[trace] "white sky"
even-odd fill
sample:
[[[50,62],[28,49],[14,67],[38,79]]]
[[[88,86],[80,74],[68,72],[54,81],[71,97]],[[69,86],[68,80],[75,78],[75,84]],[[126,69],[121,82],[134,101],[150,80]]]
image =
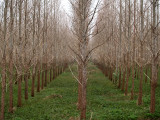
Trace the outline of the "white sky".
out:
[[[71,12],[71,8],[69,0],[61,0],[61,5],[62,7],[66,12],[67,13],[69,14]],[[96,4],[98,1],[99,0],[93,0],[93,4],[94,2],[93,7],[94,8]]]
[[[68,13],[70,12],[71,8],[70,9],[70,4],[68,0],[61,0],[61,4],[63,9]]]

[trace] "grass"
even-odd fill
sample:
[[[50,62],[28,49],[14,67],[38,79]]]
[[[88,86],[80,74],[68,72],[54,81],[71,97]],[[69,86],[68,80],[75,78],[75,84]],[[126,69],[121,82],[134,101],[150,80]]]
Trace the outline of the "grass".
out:
[[[160,85],[158,86],[156,96],[157,97],[156,110],[155,114],[149,114],[150,94],[150,87],[149,83],[145,84],[143,88],[144,93],[143,98],[143,106],[137,106],[137,96],[135,96],[135,99],[131,101],[129,96],[124,96],[124,92],[120,90],[107,78],[94,66],[91,63],[89,66],[89,77],[87,89],[87,120],[91,118],[94,120],[135,120],[140,119],[138,120],[143,120],[151,118],[155,120],[160,118]],[[15,108],[14,114],[8,113],[8,102],[6,102],[6,109],[5,116],[6,120],[70,120],[75,119],[79,117],[79,112],[76,107],[77,99],[78,86],[77,82],[73,77],[68,68],[64,73],[53,81],[43,90],[40,93],[36,93],[35,97],[33,98],[30,97],[28,101],[25,101],[23,95],[23,107],[19,108]],[[17,95],[17,86],[15,86],[14,93],[14,104],[16,107]],[[137,79],[135,82],[135,91],[137,94],[138,90],[139,81]],[[75,65],[71,68],[75,74],[76,68]],[[8,95],[5,100],[8,101]],[[129,84],[129,88],[132,86]],[[24,94],[24,88],[22,92]]]

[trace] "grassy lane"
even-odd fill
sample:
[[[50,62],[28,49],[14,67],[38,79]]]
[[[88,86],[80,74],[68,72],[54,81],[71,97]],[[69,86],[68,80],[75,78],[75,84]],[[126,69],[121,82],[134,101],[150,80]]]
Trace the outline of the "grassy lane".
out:
[[[156,111],[154,115],[149,114],[149,89],[149,84],[146,84],[144,88],[145,92],[143,105],[139,107],[136,104],[137,100],[130,101],[129,96],[124,96],[124,93],[118,89],[94,66],[90,65],[89,69],[90,69],[87,92],[88,92],[87,97],[88,102],[87,111],[87,117],[88,119],[92,118],[92,120],[128,120],[145,119],[147,117],[153,117],[157,119],[160,117],[160,96],[158,91],[157,93],[158,99]],[[29,100],[23,104],[23,108],[17,108],[13,115],[6,113],[6,119],[9,120],[69,120],[73,120],[79,117],[79,113],[76,108],[77,96],[77,83],[68,69],[67,68],[66,72],[56,79],[49,84],[48,87],[39,93],[36,94],[34,98],[29,98]],[[138,91],[138,81],[136,81],[136,91]],[[71,70],[75,71],[76,67],[75,65]]]

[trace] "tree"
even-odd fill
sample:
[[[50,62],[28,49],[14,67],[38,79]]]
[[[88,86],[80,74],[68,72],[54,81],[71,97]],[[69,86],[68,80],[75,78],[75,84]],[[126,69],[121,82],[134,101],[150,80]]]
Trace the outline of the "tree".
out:
[[[136,31],[136,0],[134,0],[134,32],[133,45],[133,60],[132,73],[132,82],[131,95],[131,100],[133,100],[134,96],[134,86],[135,72],[135,43],[136,35],[135,37]]]
[[[119,34],[120,38],[120,51],[119,49],[120,53],[119,52],[120,56],[119,54],[120,57],[119,58],[121,58],[121,48],[122,38],[122,0],[120,0],[120,11],[119,20],[120,18],[119,22],[120,20],[119,26],[119,30],[120,30]],[[120,69],[119,74],[119,81],[118,88],[121,88],[121,59],[120,60],[120,62],[119,71]]]
[[[37,37],[38,41],[38,46],[40,43],[40,36],[41,32],[40,34],[41,19],[41,0],[39,0],[38,4],[37,8],[38,6],[38,11],[37,20],[38,28],[37,35],[38,33]],[[37,69],[38,67],[38,74],[37,87],[37,92],[40,92],[40,77],[41,79],[40,75],[41,71],[40,70],[40,60],[38,60]],[[38,57],[40,54],[41,53],[38,53]],[[40,48],[39,46],[39,48],[38,51]]]
[[[7,0],[5,0],[4,3],[5,3],[4,14],[4,18],[3,33],[3,41],[2,56],[2,77],[1,90],[2,88],[1,95],[1,120],[4,120],[4,114],[5,100],[5,93],[6,79],[6,44],[7,40],[6,42],[7,38],[6,40],[7,30],[7,15],[8,5],[9,1]]]
[[[9,83],[9,92],[10,96],[9,94],[10,99],[9,97],[10,101],[9,99],[10,103],[9,101],[10,108],[9,106],[9,112],[13,113],[13,59],[12,61],[13,57],[13,41],[14,37],[13,39],[14,24],[13,8],[13,0],[11,0],[10,3],[10,29],[9,27],[10,31],[10,39],[9,43],[10,41],[9,52],[9,61],[10,59],[9,64],[9,80],[10,78]]]
[[[152,2],[153,14],[152,33],[153,37],[152,35],[152,65],[151,63],[152,67],[152,71],[151,86],[151,101],[150,108],[150,112],[153,113],[155,112],[155,100],[156,102],[155,96],[156,98],[155,93],[157,85],[158,73],[157,64],[158,66],[158,61],[159,51],[157,55],[157,53],[158,49],[157,51],[157,40],[158,42],[156,30],[157,30],[157,25],[160,24],[156,22],[157,12],[156,13],[156,8],[158,4],[159,0],[153,0]]]
[[[28,33],[27,35],[28,30],[27,32],[27,27],[28,21],[27,23],[28,19],[27,21],[28,15],[28,0],[25,0],[25,12],[24,27],[25,30],[24,31],[24,36],[25,42],[24,47],[24,51],[25,57],[24,55],[25,63],[25,67],[24,71],[25,73],[24,77],[25,85],[25,100],[28,100],[28,73],[27,75],[28,71],[28,65],[29,67],[27,59],[27,54],[25,49],[27,49],[27,44],[28,40],[27,42],[28,36],[27,37]]]
[[[22,40],[22,2],[24,1],[20,0],[18,2],[19,17],[19,24],[18,39],[18,46],[19,52],[21,49],[21,45],[20,47]],[[17,103],[18,101],[17,106],[20,107],[22,106],[22,95],[21,90],[22,92],[21,88],[22,90],[21,86],[22,87],[21,85],[22,81],[22,75],[18,75],[18,99]]]
[[[93,26],[91,26],[94,19],[95,15],[97,11],[97,8],[100,2],[101,1],[98,1],[96,7],[92,10],[91,11],[92,0],[77,0],[73,1],[71,0],[70,2],[72,6],[74,18],[73,21],[74,30],[74,34],[76,34],[77,38],[77,42],[76,46],[79,48],[76,50],[70,47],[70,48],[74,53],[76,56],[76,60],[78,64],[78,71],[79,79],[78,77],[79,87],[79,97],[78,104],[81,112],[80,119],[86,119],[86,108],[87,102],[86,97],[87,91],[86,93],[87,83],[87,78],[88,80],[87,73],[87,66],[90,54],[94,49],[90,50],[88,50],[88,44],[90,39],[91,33]]]
[[[140,71],[140,77],[139,92],[138,101],[138,105],[141,105],[142,103],[142,95],[143,87],[142,89],[143,85],[143,44],[144,40],[142,39],[144,39],[143,34],[144,36],[143,30],[144,32],[144,18],[143,11],[144,13],[143,8],[143,0],[140,1],[140,6],[141,20],[141,33],[140,37],[141,51],[140,55],[141,55]]]
[[[32,43],[33,57],[33,65],[34,63],[32,70],[32,83],[31,92],[31,96],[34,97],[34,93],[35,83],[36,69],[36,64],[35,55],[36,57],[35,52],[36,52],[35,49],[35,32],[36,34],[35,28],[36,22],[35,24],[36,18],[36,14],[37,0],[33,0],[32,3],[33,1],[33,30],[32,41],[33,39]]]

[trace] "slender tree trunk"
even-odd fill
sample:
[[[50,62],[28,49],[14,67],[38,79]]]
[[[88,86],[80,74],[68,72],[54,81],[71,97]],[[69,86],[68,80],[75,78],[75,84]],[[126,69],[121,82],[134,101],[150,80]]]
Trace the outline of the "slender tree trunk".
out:
[[[124,68],[123,75],[122,88],[121,87],[122,91],[124,91],[125,83],[126,70],[126,68]]]
[[[128,93],[128,87],[130,75],[130,68],[127,68],[127,75],[126,82],[125,86],[126,84],[125,89],[125,94],[127,97]]]
[[[18,35],[19,39],[18,37],[19,42],[18,40],[19,46],[21,44],[22,40],[22,0],[20,0],[18,1],[19,7],[18,6],[19,10],[19,29],[18,33],[19,31],[19,37]],[[18,105],[16,106],[21,107],[22,105],[22,96],[21,92],[22,90],[21,86],[22,80],[22,75],[18,75],[17,78],[18,76]],[[21,48],[18,49],[21,50]]]
[[[122,86],[121,90],[124,91],[125,85],[126,72],[126,68],[124,66],[123,71],[123,77]],[[126,63],[125,60],[125,54],[123,59],[124,61],[124,65]]]
[[[40,71],[38,69],[38,73],[37,86],[37,92],[40,92]]]
[[[25,76],[24,74],[25,87],[25,100],[28,100],[28,74],[26,74]]]
[[[13,9],[13,0],[11,0],[10,3],[10,56],[9,60],[10,58],[9,63],[9,74],[10,72],[9,77],[9,112],[12,113],[13,113],[13,59],[12,61],[13,55],[13,51],[12,53],[13,49],[13,30],[14,24]]]
[[[10,78],[9,85],[9,112],[12,113],[13,113],[13,62],[11,59],[9,67],[10,71],[10,75],[9,80]]]
[[[52,69],[50,69],[50,83],[52,80]]]
[[[143,40],[143,32],[144,26],[143,28],[144,24],[143,18],[144,20],[143,11],[144,13],[143,8],[143,0],[141,0],[140,6],[141,10],[140,9],[141,13],[141,42],[140,40],[141,44],[141,57],[142,61],[141,59],[142,63],[141,61],[140,72],[140,77],[139,90],[138,103],[138,105],[141,105],[142,103],[143,87],[143,42],[142,44]]]
[[[120,0],[120,27],[119,25],[120,33],[120,58],[121,56],[121,49],[122,35],[122,0]],[[121,71],[122,67],[121,69],[121,64],[120,62],[119,73],[119,81],[118,88],[121,88]],[[121,63],[121,58],[120,61]]]
[[[4,115],[5,101],[5,87],[6,83],[5,76],[6,72],[5,74],[5,55],[4,58],[2,60],[2,77],[1,90],[2,88],[1,93],[1,120],[4,120]]]
[[[25,37],[25,45],[24,45],[24,49],[26,49],[26,44],[27,44],[27,17],[28,17],[28,0],[25,0],[25,20],[24,21],[26,22],[24,23],[24,28],[25,28],[25,34],[24,34],[25,36],[24,36]],[[26,75],[24,75],[24,81],[25,81],[25,100],[28,100],[28,79],[29,79],[29,74],[28,73]],[[26,56],[28,56],[26,55],[26,51],[25,51],[25,63],[27,63],[26,60],[27,59]],[[28,72],[28,71],[27,72]]]
[[[35,57],[36,50],[35,49],[35,31],[36,33],[35,28],[35,23],[36,25],[35,21],[36,17],[36,13],[37,1],[35,0],[33,0],[33,20],[32,18],[33,22],[33,32],[32,41],[33,39],[32,44],[32,49],[34,58],[33,59],[34,64],[36,62]],[[36,67],[37,66],[33,65],[32,72],[32,82],[31,93],[31,97],[34,97],[34,91],[35,83],[36,71]]]
[[[157,76],[158,76],[157,72],[158,74],[157,65],[153,59],[152,64],[152,74],[151,87],[151,99],[150,108],[150,112],[153,113],[155,112],[156,98],[156,94],[157,80]]]
[[[130,50],[131,44],[130,40],[131,36],[131,9],[130,0],[128,0],[129,4],[128,7],[129,13],[128,17],[129,15],[128,26],[128,47],[127,60],[128,60],[127,63],[127,73],[126,84],[125,91],[125,95],[128,95],[128,84],[130,76],[130,69],[131,71],[130,66],[130,61],[131,63],[130,54]]]
[[[18,102],[17,106],[20,107],[22,106],[22,96],[21,92],[22,88],[21,87],[22,79],[22,75],[20,76],[18,76]]]
[[[86,69],[87,69],[85,65],[83,65],[82,69],[81,73],[82,71],[82,99],[81,104],[82,102],[81,111],[81,115],[80,119],[83,120],[84,119],[85,120],[86,118],[86,109],[87,103],[86,96],[87,92],[86,94],[87,82],[87,73]]]
[[[32,82],[31,93],[31,97],[34,97],[35,93],[34,95],[35,92],[34,91],[35,84],[35,80],[36,72],[34,73],[33,71],[32,78]]]
[[[4,16],[4,36],[3,34],[4,43],[3,53],[2,57],[3,55],[2,60],[2,72],[1,70],[2,75],[1,90],[2,88],[1,93],[1,117],[0,115],[1,119],[2,120],[4,120],[4,115],[5,101],[5,88],[6,82],[5,78],[6,70],[6,41],[7,27],[7,12],[8,4],[8,0],[5,0]]]
[[[38,10],[37,20],[38,24],[38,31],[37,29],[38,34],[37,38],[38,40],[38,44],[40,44],[40,36],[41,32],[40,34],[41,19],[41,0],[36,1],[39,3],[37,4]],[[37,63],[38,70],[37,77],[38,75],[37,82],[37,92],[40,92],[40,85],[41,77],[41,73],[40,68],[41,70],[40,66],[40,62],[38,59],[38,65]],[[38,51],[38,56],[40,56],[40,54]],[[40,48],[39,49],[40,51]]]
[[[153,37],[152,40],[152,47],[153,51],[152,62],[152,71],[151,86],[151,99],[150,108],[150,112],[153,113],[155,112],[156,98],[156,94],[155,96],[156,92],[157,83],[158,73],[157,65],[158,63],[158,56],[156,55],[157,49],[157,41],[158,41],[156,32],[157,28],[156,29],[158,22],[156,25],[156,14],[159,12],[156,12],[156,5],[159,3],[158,0],[153,0],[153,20],[152,27],[153,25],[152,32]]]
[[[119,82],[118,87],[120,90],[121,86],[122,81],[120,80],[122,80],[121,75],[121,66],[119,69]]]
[[[140,68],[137,64],[137,77],[135,78],[139,79],[140,73],[139,75],[140,69]]]
[[[52,74],[53,78],[52,78],[54,81],[55,77],[55,71],[54,66],[52,71],[53,73]]]
[[[45,75],[45,81],[44,86],[47,87],[47,83],[48,75],[47,76],[48,72],[47,68],[46,66]]]
[[[78,65],[78,69],[79,77],[78,90],[78,109],[81,110],[82,98],[82,77],[81,79],[82,75],[82,69],[81,71],[82,67],[81,66],[83,65]]]
[[[134,34],[133,47],[133,60],[132,73],[132,82],[131,95],[131,100],[135,99],[134,98],[134,86],[135,74],[136,70],[135,69],[135,41],[136,27],[135,29],[136,25],[136,0],[134,0]]]

